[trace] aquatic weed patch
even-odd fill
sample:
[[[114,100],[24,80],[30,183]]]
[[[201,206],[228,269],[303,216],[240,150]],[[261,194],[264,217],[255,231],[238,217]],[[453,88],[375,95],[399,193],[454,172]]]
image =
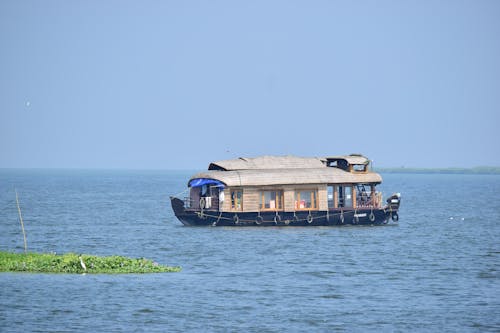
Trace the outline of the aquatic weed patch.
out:
[[[112,256],[102,257],[90,255],[70,253],[62,255],[53,254],[27,253],[13,253],[0,251],[0,272],[22,272],[45,273],[74,273],[78,274],[85,273],[97,273],[114,274],[137,273],[148,273],[177,272],[181,270],[181,267],[161,265],[151,260],[141,258],[137,259],[120,256]]]

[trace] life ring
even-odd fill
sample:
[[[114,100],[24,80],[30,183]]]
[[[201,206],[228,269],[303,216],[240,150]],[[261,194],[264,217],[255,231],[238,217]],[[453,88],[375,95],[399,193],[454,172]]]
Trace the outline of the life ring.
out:
[[[261,217],[260,215],[256,217],[255,223],[256,225],[260,225],[263,221],[262,215]]]
[[[398,222],[399,218],[398,214],[395,212],[393,213],[392,213],[391,217],[393,222]]]
[[[201,209],[205,208],[206,204],[206,201],[204,197],[202,197],[199,202],[200,206]]]
[[[280,222],[281,222],[281,218],[279,214],[276,214],[274,218],[274,223],[277,224]]]
[[[238,224],[239,222],[239,218],[237,214],[236,213],[233,217],[233,220],[235,224]]]
[[[307,221],[310,225],[312,223],[314,219],[312,215],[310,213],[307,217]]]
[[[375,221],[375,216],[373,212],[371,212],[369,216],[370,221],[373,222]]]

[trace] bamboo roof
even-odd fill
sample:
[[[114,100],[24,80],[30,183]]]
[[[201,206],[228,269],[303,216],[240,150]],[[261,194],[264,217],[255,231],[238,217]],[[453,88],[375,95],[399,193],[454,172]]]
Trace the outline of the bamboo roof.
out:
[[[293,185],[316,184],[342,184],[363,183],[368,184],[372,183],[377,184],[382,182],[382,177],[378,174],[373,172],[359,173],[352,173],[333,167],[327,167],[323,166],[318,168],[258,169],[236,170],[231,171],[211,170],[201,172],[193,176],[190,181],[196,178],[206,178],[218,180],[230,187],[239,186]]]
[[[312,157],[282,156],[259,156],[261,157],[249,158],[241,157],[237,159],[217,161],[218,162],[212,162],[209,166],[209,170],[224,170],[228,171],[235,170],[244,170],[267,169],[295,169],[299,168],[304,169],[325,167],[324,159]]]

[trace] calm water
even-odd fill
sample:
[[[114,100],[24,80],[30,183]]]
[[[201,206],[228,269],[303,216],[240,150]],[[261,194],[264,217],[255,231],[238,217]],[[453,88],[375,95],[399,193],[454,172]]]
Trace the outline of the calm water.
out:
[[[500,331],[500,176],[464,175],[384,175],[384,183],[380,188],[386,195],[398,191],[403,194],[399,225],[374,227],[254,228],[187,228],[176,220],[169,205],[168,197],[183,190],[191,172],[139,171],[0,170],[0,250],[23,251],[23,242],[15,201],[14,187],[18,191],[28,237],[28,248],[32,251],[65,253],[70,252],[104,255],[115,254],[153,259],[163,264],[183,266],[182,273],[147,275],[77,275],[0,273],[0,332],[52,331],[157,331],[237,331],[260,332],[307,331],[428,331],[471,332]]]

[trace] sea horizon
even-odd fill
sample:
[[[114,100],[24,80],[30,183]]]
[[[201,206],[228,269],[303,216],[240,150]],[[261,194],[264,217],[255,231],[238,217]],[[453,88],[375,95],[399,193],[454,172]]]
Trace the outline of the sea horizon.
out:
[[[482,174],[500,174],[500,166],[486,166],[464,167],[403,167],[376,167],[371,170],[378,173],[393,173],[416,174]],[[18,170],[35,171],[107,171],[119,171],[117,172],[130,171],[159,172],[165,171],[172,172],[200,172],[207,169],[185,168],[139,167],[0,167],[0,171]]]

